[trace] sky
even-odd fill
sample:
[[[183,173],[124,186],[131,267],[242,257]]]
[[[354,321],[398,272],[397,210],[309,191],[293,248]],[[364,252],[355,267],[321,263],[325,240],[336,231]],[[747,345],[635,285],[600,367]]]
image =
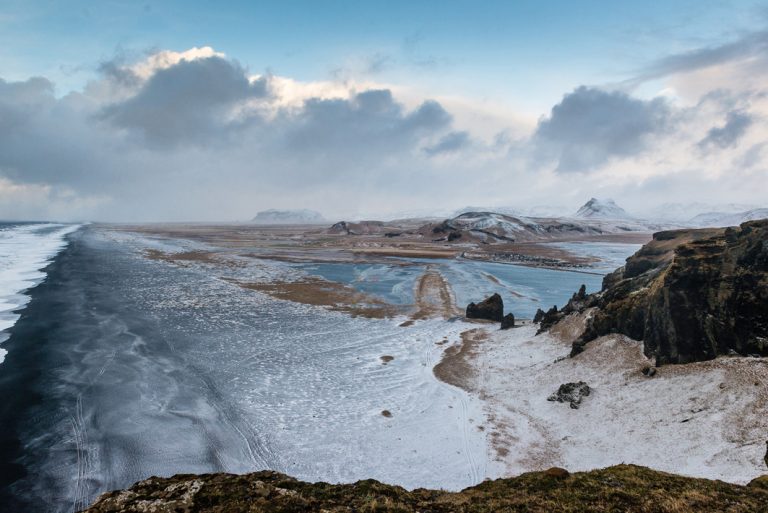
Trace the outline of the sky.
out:
[[[244,221],[265,209],[315,209],[331,220],[445,214],[468,205],[528,209],[544,206],[574,209],[591,197],[612,198],[636,215],[654,216],[672,203],[768,205],[768,95],[768,2],[736,1],[611,2],[607,1],[238,2],[30,1],[0,0],[0,218],[114,221]]]

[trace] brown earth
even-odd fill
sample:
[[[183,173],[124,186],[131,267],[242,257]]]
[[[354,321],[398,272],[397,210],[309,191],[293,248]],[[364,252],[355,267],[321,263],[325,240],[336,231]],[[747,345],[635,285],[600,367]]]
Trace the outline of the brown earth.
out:
[[[441,360],[433,369],[433,373],[440,381],[463,389],[468,392],[475,391],[477,380],[478,370],[473,363],[478,354],[483,341],[487,340],[488,336],[487,332],[481,328],[477,328],[461,333],[461,343],[447,348],[444,352]]]
[[[351,315],[372,318],[390,318],[403,313],[402,309],[377,298],[358,291],[351,287],[314,277],[308,277],[302,280],[290,282],[282,281],[263,283],[256,283],[234,282],[244,288],[265,293],[275,298],[306,304],[325,307],[333,311],[343,312]]]

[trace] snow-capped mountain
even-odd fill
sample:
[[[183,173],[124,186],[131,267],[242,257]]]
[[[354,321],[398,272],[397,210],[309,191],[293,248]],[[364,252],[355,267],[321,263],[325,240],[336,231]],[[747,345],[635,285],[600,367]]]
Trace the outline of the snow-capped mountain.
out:
[[[699,215],[704,214],[709,215],[715,213],[722,215],[737,214],[759,208],[757,205],[731,203],[725,204],[714,204],[699,202],[693,202],[691,203],[665,203],[655,207],[642,211],[641,214],[647,219],[688,224],[687,222]]]
[[[709,212],[697,215],[685,223],[695,227],[719,227],[736,226],[747,221],[768,218],[768,208],[759,208],[737,213],[715,212]]]
[[[468,206],[453,212],[450,217],[456,217],[466,213],[479,212],[491,212],[514,217],[525,215],[524,211],[520,209],[512,207],[490,207]]]
[[[596,198],[592,198],[586,203],[576,212],[575,217],[583,219],[633,219],[624,209],[619,206],[611,199],[600,200]]]
[[[264,211],[258,212],[256,216],[253,218],[252,222],[260,224],[313,224],[327,222],[319,212],[307,209],[291,210],[281,210],[271,209]]]

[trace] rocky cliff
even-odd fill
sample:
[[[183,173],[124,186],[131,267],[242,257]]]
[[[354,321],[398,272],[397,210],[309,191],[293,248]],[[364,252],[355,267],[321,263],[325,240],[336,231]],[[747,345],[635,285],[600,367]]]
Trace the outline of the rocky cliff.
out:
[[[656,233],[652,241],[627,260],[626,265],[605,277],[601,292],[576,300],[576,296],[558,315],[562,315],[596,306],[583,335],[574,342],[572,354],[578,354],[586,343],[605,334],[620,333],[644,342],[646,356],[656,358],[657,365],[707,360],[726,354],[768,356],[768,220],[746,222],[738,227],[722,229],[679,230]]]
[[[375,512],[388,513],[431,512],[435,513],[462,512],[501,512],[524,511],[532,513],[567,512],[672,512],[695,511],[702,513],[727,511],[738,512],[765,512],[768,501],[768,483],[765,476],[756,479],[747,486],[677,476],[631,465],[621,465],[605,469],[571,474],[558,468],[524,474],[515,478],[487,481],[457,493],[420,489],[411,491],[369,480],[346,485],[302,482],[276,472],[260,472],[244,475],[219,474],[179,475],[168,478],[150,478],[136,484],[127,490],[103,494],[85,513],[150,512],[223,513],[256,512]]]

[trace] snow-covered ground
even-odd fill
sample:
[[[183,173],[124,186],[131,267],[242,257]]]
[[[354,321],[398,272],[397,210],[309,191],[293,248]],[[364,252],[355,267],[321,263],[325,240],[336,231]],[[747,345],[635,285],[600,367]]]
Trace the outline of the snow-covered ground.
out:
[[[640,343],[618,335],[604,337],[589,344],[585,352],[574,358],[563,358],[570,351],[570,344],[550,334],[535,336],[535,326],[526,326],[503,332],[494,330],[478,350],[474,362],[476,395],[484,398],[491,456],[505,465],[505,475],[515,475],[525,471],[560,466],[572,470],[586,470],[622,463],[632,463],[681,474],[743,483],[765,472],[763,458],[768,430],[768,360],[752,358],[720,358],[710,362],[662,367],[654,377],[645,377],[640,370],[647,364]],[[576,410],[563,403],[546,401],[563,383],[585,381],[593,391]]]
[[[213,471],[244,472],[269,468],[311,481],[349,482],[370,477],[409,488],[428,487],[456,490],[493,478],[556,465],[577,471],[626,461],[687,474],[743,482],[759,473],[767,421],[764,415],[768,366],[757,359],[724,359],[702,364],[663,367],[653,379],[640,374],[645,361],[638,343],[615,337],[592,343],[582,355],[568,360],[569,344],[550,335],[535,337],[535,326],[527,325],[506,331],[454,317],[370,319],[275,298],[237,283],[293,281],[316,273],[401,305],[409,305],[423,273],[437,273],[451,286],[450,297],[460,308],[497,290],[517,317],[529,317],[537,306],[561,305],[585,280],[590,291],[598,287],[602,276],[455,259],[365,264],[294,264],[261,260],[195,242],[146,237],[93,228],[79,233],[68,263],[59,270],[73,297],[46,338],[66,349],[64,360],[51,359],[51,397],[45,397],[46,424],[30,423],[20,436],[27,449],[31,478],[24,492],[47,501],[61,501],[61,512],[86,502],[105,490],[124,487],[151,475]],[[463,344],[462,333],[478,329],[488,334],[477,338],[460,387],[436,378],[434,367]],[[594,390],[578,410],[546,400],[563,382],[585,380]],[[212,251],[213,258],[179,260],[146,257],[147,252]],[[621,249],[598,245],[587,249],[608,259]]]

